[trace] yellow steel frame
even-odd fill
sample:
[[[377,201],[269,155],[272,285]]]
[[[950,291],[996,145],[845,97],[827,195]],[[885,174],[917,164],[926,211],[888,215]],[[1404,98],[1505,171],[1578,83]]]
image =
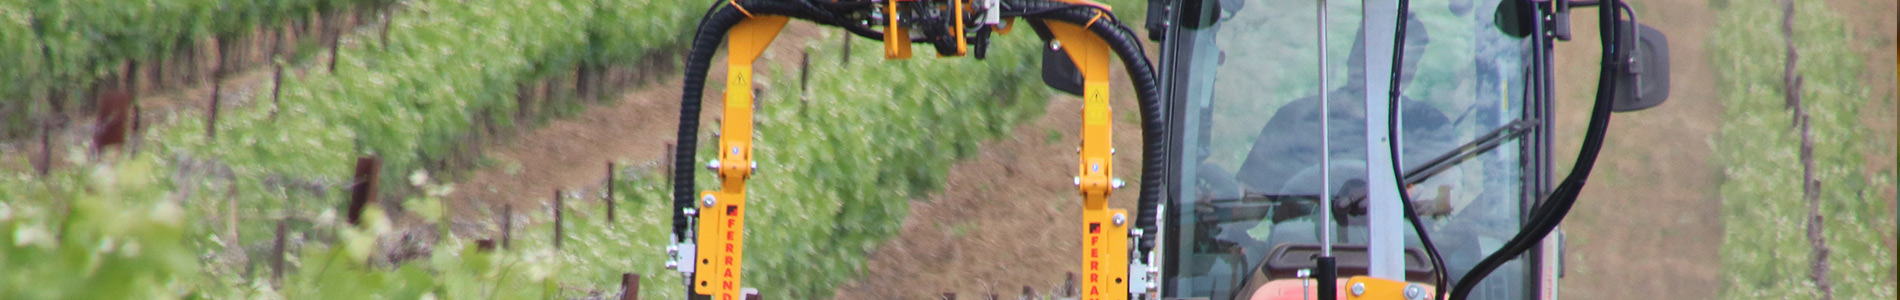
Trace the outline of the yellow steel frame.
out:
[[[1131,219],[1125,210],[1107,208],[1107,200],[1113,189],[1117,188],[1113,178],[1112,149],[1112,112],[1109,102],[1109,73],[1111,52],[1105,41],[1080,25],[1058,22],[1049,22],[1048,27],[1065,52],[1075,63],[1082,75],[1084,83],[1084,94],[1082,139],[1076,183],[1083,200],[1084,243],[1083,252],[1083,274],[1080,291],[1084,299],[1101,299],[1118,300],[1127,299],[1129,294],[1128,265],[1128,223]]]
[[[717,300],[740,299],[740,279],[744,248],[745,182],[752,173],[753,96],[751,89],[754,63],[787,23],[788,17],[759,15],[750,17],[732,28],[727,37],[728,57],[727,85],[724,94],[724,119],[719,140],[717,173],[721,182],[720,190],[702,191],[697,231],[699,260],[693,286],[695,294],[712,296]],[[1132,219],[1125,210],[1107,208],[1107,199],[1117,185],[1113,176],[1112,153],[1112,113],[1109,103],[1109,71],[1112,52],[1102,39],[1088,31],[1085,25],[1051,22],[1049,28],[1082,73],[1084,81],[1084,98],[1082,140],[1076,184],[1083,199],[1083,275],[1080,289],[1084,300],[1126,300],[1129,295],[1129,223]],[[894,17],[887,19],[884,48],[887,59],[905,59],[911,56],[909,34]],[[900,1],[890,1],[885,7],[887,16],[895,16]],[[959,43],[957,56],[962,55],[966,45]]]
[[[1339,294],[1349,300],[1400,300],[1411,299],[1404,294],[1404,289],[1414,285],[1420,288],[1418,292],[1422,295],[1431,295],[1436,289],[1428,284],[1417,284],[1401,281],[1377,278],[1368,276],[1354,276],[1347,279],[1341,286],[1347,289],[1347,292]],[[1350,292],[1356,286],[1363,286],[1363,292]]]
[[[724,94],[724,120],[717,150],[720,164],[716,171],[722,185],[719,190],[702,192],[697,233],[699,258],[694,287],[695,294],[712,296],[717,300],[740,300],[740,274],[744,248],[745,182],[752,173],[753,100],[752,81],[754,63],[790,19],[783,16],[761,15],[748,18],[733,27],[727,37],[728,57],[727,85]]]

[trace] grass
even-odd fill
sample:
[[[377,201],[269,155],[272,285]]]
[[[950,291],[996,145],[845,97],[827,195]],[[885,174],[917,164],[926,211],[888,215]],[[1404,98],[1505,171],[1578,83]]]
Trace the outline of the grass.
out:
[[[1721,135],[1714,141],[1718,159],[1725,167],[1721,189],[1725,235],[1720,252],[1723,272],[1721,298],[1815,298],[1820,293],[1807,278],[1810,250],[1805,231],[1807,210],[1800,185],[1802,169],[1798,156],[1800,138],[1783,106],[1784,41],[1779,27],[1782,10],[1774,1],[1740,1],[1726,4],[1710,42],[1712,64],[1720,74],[1717,85],[1725,102]],[[1893,234],[1894,216],[1874,194],[1891,181],[1881,178],[1891,175],[1863,176],[1864,152],[1873,144],[1859,142],[1868,137],[1858,118],[1858,111],[1873,101],[1861,83],[1862,57],[1851,49],[1852,40],[1844,22],[1820,1],[1797,1],[1796,43],[1801,58],[1798,72],[1806,79],[1802,94],[1812,118],[1817,179],[1823,182],[1822,207],[1826,223],[1825,240],[1832,249],[1830,278],[1836,299],[1891,299],[1895,297],[1894,262],[1882,239]]]

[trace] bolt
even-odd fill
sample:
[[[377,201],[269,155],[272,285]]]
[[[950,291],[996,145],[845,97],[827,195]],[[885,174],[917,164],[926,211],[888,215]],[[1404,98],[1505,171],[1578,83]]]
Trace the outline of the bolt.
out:
[[[712,195],[709,194],[702,197],[702,201],[704,206],[710,207],[716,205],[716,198]]]
[[[1308,278],[1310,275],[1310,269],[1300,269],[1296,271],[1295,277],[1298,278]]]
[[[1113,224],[1118,226],[1125,224],[1126,218],[1124,214],[1120,213],[1117,213],[1112,216],[1112,220]]]
[[[752,161],[750,164],[751,170],[756,172],[757,168],[758,170],[758,165],[756,161]]]
[[[1135,228],[1130,230],[1130,236],[1139,238],[1140,237],[1144,235],[1144,230],[1140,228]]]
[[[669,270],[673,270],[677,269],[678,263],[674,261],[669,261],[665,262],[665,269]]]
[[[1080,186],[1081,182],[1080,178],[1078,177],[1074,177],[1074,185],[1079,186]]]
[[[697,214],[697,210],[692,208],[687,208],[683,210],[683,214],[687,216],[696,216]]]
[[[738,147],[732,147],[730,151],[732,155],[738,155],[740,151],[740,148]]]
[[[1111,148],[1110,151],[1111,155],[1116,153],[1116,149],[1115,148]]]
[[[1366,288],[1364,282],[1354,282],[1350,288],[1351,291],[1354,296],[1360,296],[1364,295]]]
[[[1116,189],[1123,188],[1121,187],[1125,186],[1125,181],[1122,180],[1118,178],[1111,180],[1111,188]]]
[[[718,171],[721,167],[721,162],[716,159],[710,161],[706,164],[706,168],[710,171]]]
[[[1054,50],[1061,50],[1062,46],[1059,40],[1057,41],[1051,41],[1051,49]]]
[[[1091,169],[1090,167],[1091,172],[1099,172],[1100,170],[1100,165],[1098,164],[1091,164]]]
[[[666,251],[669,256],[676,255],[678,251],[678,247],[674,245],[670,245],[666,247]]]
[[[1403,293],[1404,297],[1409,300],[1419,300],[1423,299],[1423,292],[1422,288],[1417,285],[1413,284],[1409,284],[1404,288]]]

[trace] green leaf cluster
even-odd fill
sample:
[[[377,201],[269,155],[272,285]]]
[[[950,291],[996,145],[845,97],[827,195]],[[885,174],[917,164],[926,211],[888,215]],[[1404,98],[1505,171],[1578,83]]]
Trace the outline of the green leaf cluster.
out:
[[[78,169],[51,177],[33,178],[10,174],[0,178],[0,200],[0,270],[0,298],[15,299],[165,299],[179,296],[174,288],[179,282],[193,279],[197,265],[193,250],[185,241],[187,216],[179,205],[167,199],[168,181],[152,159],[140,159],[117,165]]]

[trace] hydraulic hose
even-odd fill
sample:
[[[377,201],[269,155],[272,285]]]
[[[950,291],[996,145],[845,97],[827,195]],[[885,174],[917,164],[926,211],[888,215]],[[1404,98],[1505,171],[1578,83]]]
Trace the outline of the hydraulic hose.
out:
[[[1632,49],[1620,49],[1615,46],[1621,32],[1615,7],[1621,5],[1622,0],[1605,0],[1610,4],[1599,8],[1599,33],[1603,60],[1598,79],[1598,89],[1579,155],[1571,171],[1546,200],[1534,208],[1525,227],[1502,247],[1476,264],[1471,271],[1457,281],[1451,292],[1451,299],[1467,299],[1480,281],[1504,263],[1527,251],[1557,227],[1575,202],[1587,180],[1603,144],[1612,111],[1612,104],[1618,87],[1614,75],[1628,67],[1624,52]]]
[[[1409,0],[1397,0],[1397,15],[1392,64],[1389,81],[1387,133],[1392,142],[1387,143],[1391,157],[1391,167],[1395,177],[1403,214],[1419,238],[1432,268],[1434,291],[1433,299],[1442,299],[1445,292],[1444,288],[1448,275],[1441,255],[1418,215],[1412,199],[1408,191],[1408,186],[1402,166],[1400,143],[1402,136],[1399,129],[1400,103],[1402,92],[1401,86],[1406,34],[1409,21]]]

